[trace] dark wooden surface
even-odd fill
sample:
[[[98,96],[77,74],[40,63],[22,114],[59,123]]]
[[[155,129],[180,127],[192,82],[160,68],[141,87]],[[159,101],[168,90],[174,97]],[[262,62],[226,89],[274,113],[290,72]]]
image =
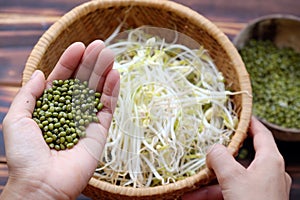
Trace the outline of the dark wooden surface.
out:
[[[86,1],[84,0],[32,0],[0,0],[0,123],[0,194],[7,180],[8,172],[6,162],[2,131],[2,121],[13,99],[21,84],[22,73],[27,57],[40,36],[61,16],[74,7]],[[175,0],[178,2],[192,8],[212,21],[232,40],[237,33],[244,27],[247,22],[257,17],[268,14],[280,13],[300,15],[300,1],[296,0],[286,0],[282,1],[274,0],[250,0],[246,1],[240,0]],[[286,169],[292,177],[293,181],[290,198],[293,200],[300,199],[300,157],[298,154],[300,151],[300,142],[289,142],[277,141],[278,146],[286,161]],[[245,142],[244,146],[249,152],[248,156],[240,161],[246,165],[250,162],[253,156],[252,141],[248,138]],[[81,195],[78,199],[88,199]]]

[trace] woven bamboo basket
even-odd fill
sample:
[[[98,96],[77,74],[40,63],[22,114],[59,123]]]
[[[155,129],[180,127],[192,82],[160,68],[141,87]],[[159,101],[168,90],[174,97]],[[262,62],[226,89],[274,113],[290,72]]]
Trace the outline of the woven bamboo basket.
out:
[[[139,27],[145,25],[174,29],[192,38],[202,45],[208,50],[210,55],[214,60],[217,67],[223,74],[226,80],[226,84],[234,91],[247,91],[248,94],[244,93],[239,95],[235,95],[233,100],[236,106],[239,119],[239,123],[235,133],[233,136],[228,148],[232,154],[236,154],[247,135],[247,131],[251,115],[252,102],[249,76],[239,55],[235,48],[228,38],[210,21],[198,13],[182,5],[171,1],[161,0],[99,0],[85,3],[75,8],[67,13],[49,28],[42,36],[32,51],[28,59],[24,70],[22,83],[25,84],[29,79],[32,73],[38,69],[42,70],[46,76],[50,73],[64,50],[72,43],[76,41],[81,41],[87,45],[95,39],[100,39],[104,40],[109,37],[123,19],[126,19],[122,30]],[[137,188],[118,186],[102,181],[92,177],[83,193],[94,199],[177,199],[185,192],[190,191],[208,183],[214,178],[214,173],[210,170],[205,168],[198,173],[192,176],[168,185],[144,188]]]

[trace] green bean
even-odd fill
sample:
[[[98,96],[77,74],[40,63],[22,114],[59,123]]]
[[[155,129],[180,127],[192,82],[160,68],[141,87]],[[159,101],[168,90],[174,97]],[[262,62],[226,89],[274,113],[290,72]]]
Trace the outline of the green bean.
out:
[[[64,143],[65,141],[65,137],[60,137],[60,143]]]
[[[55,148],[55,150],[59,151],[60,149],[60,145],[56,144],[54,148]]]
[[[43,127],[42,123],[39,123],[38,125],[40,129],[43,129]]]
[[[56,128],[58,128],[62,125],[58,122],[54,124],[55,129]]]
[[[41,109],[45,111],[46,110],[47,110],[49,106],[46,104],[42,106]]]
[[[80,119],[79,121],[79,125],[81,125],[81,126],[85,124],[84,119]]]
[[[64,144],[60,144],[60,148],[61,150],[65,150],[66,148]]]
[[[57,139],[57,135],[53,134],[52,137],[54,141]]]
[[[62,124],[65,124],[65,118],[63,116],[60,120],[61,125]]]
[[[75,133],[74,133],[70,136],[74,139],[77,138],[77,134]]]
[[[95,97],[100,98],[101,97],[101,93],[97,92],[95,92]]]
[[[66,145],[68,149],[69,149],[73,148],[74,144],[74,143],[71,142]]]
[[[46,143],[49,145],[50,149],[61,150],[70,149],[79,142],[79,138],[86,136],[85,130],[89,123],[94,122],[98,122],[97,112],[103,108],[103,104],[100,101],[101,93],[100,93],[88,88],[88,81],[82,82],[77,79],[70,79],[68,80],[54,80],[52,83],[52,87],[44,91],[41,97],[37,99],[35,108],[32,114],[32,117],[41,130]]]
[[[43,129],[44,132],[46,132],[50,129],[49,128],[48,126],[44,126]]]
[[[103,107],[104,106],[103,103],[100,102],[97,107],[98,110],[101,110]]]
[[[78,138],[74,138],[73,141],[74,145],[75,145],[79,142]]]
[[[52,131],[54,129],[54,125],[51,123],[50,122],[49,126],[48,126],[50,131]]]
[[[51,116],[52,116],[52,112],[48,111],[45,112],[45,117],[48,118]]]
[[[52,137],[48,137],[47,139],[46,137],[46,143],[52,143],[53,139]]]
[[[68,134],[64,131],[63,131],[60,133],[60,137],[64,137]]]
[[[43,114],[42,116],[40,116],[39,120],[42,121],[46,120],[46,118]]]
[[[46,133],[48,137],[52,137],[53,135],[51,131],[49,131]]]
[[[38,108],[41,107],[42,103],[39,99],[36,103],[36,107]]]
[[[257,116],[277,125],[288,128],[295,128],[300,129],[300,60],[300,54],[290,48],[279,48],[270,41],[251,40],[248,44],[240,50],[241,56],[250,75],[253,89],[253,113]]]

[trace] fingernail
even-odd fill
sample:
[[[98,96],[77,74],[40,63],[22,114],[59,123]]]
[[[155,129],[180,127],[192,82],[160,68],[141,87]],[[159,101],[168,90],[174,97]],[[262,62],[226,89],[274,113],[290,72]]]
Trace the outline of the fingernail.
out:
[[[30,79],[34,79],[38,74],[38,70],[35,70]]]
[[[216,144],[211,145],[208,149],[207,148],[206,154],[209,154],[213,148],[214,148]]]
[[[48,89],[52,87],[53,86],[52,82],[47,81],[46,84],[46,89]]]

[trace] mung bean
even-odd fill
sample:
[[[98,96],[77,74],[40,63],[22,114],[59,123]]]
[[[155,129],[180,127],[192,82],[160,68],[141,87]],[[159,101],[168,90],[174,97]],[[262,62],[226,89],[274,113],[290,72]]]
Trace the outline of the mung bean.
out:
[[[257,116],[271,123],[287,128],[295,128],[300,129],[300,54],[290,48],[279,48],[270,41],[252,40],[240,50],[240,53],[242,58],[250,75],[253,89],[253,113]]]
[[[70,79],[68,80],[54,80],[51,88],[45,90],[42,96],[37,99],[35,108],[33,112],[32,117],[41,130],[45,141],[51,149],[60,150],[71,149],[78,143],[80,139],[86,135],[85,130],[88,125],[93,122],[99,122],[96,113],[102,109],[103,105],[100,101],[101,93],[100,93],[88,88],[88,84],[87,81],[83,82],[77,79]]]

